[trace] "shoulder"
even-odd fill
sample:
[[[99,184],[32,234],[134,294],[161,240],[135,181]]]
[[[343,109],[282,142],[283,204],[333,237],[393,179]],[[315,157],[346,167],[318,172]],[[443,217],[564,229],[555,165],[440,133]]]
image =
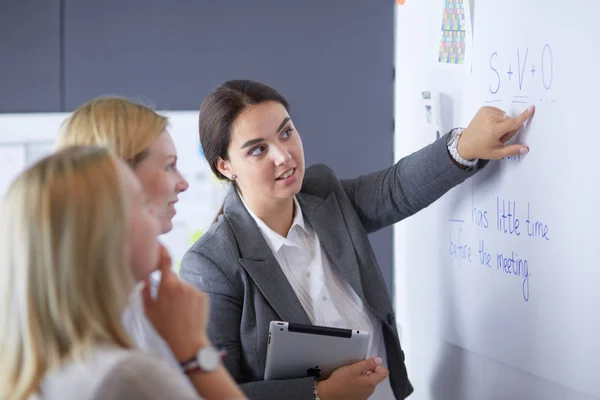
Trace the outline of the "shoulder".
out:
[[[129,350],[127,354],[119,359],[113,366],[108,374],[106,379],[113,379],[118,375],[125,377],[131,380],[135,380],[148,375],[152,376],[158,373],[166,373],[170,376],[175,376],[178,378],[184,378],[184,375],[159,359],[153,356],[137,350]]]
[[[235,190],[230,190],[226,196],[220,213],[217,218],[186,252],[181,260],[180,271],[181,276],[186,280],[192,275],[196,275],[201,274],[205,276],[213,274],[227,273],[230,269],[236,267],[240,256],[235,229],[228,217],[226,216],[229,203],[235,202],[237,195]]]
[[[315,164],[306,169],[303,183],[301,191],[303,193],[324,197],[331,192],[342,188],[341,183],[339,179],[331,168],[324,164]]]
[[[225,247],[233,248],[235,245],[235,235],[232,227],[229,221],[225,218],[224,214],[220,214],[215,222],[213,222],[207,231],[190,247],[189,251],[196,252],[202,254],[208,253],[212,249],[216,248],[221,249]]]
[[[220,215],[207,231],[190,247],[181,260],[179,274],[181,279],[201,290],[213,290],[221,292],[226,288],[228,293],[240,293],[243,289],[242,280],[238,279],[242,272],[242,268],[239,262],[240,254],[236,236],[230,222],[224,215]]]
[[[201,263],[203,267],[210,268],[219,266],[235,264],[239,258],[239,253],[236,236],[233,228],[227,218],[222,213],[218,218],[209,228],[187,251],[182,259],[180,271],[184,272],[191,267],[194,269]]]
[[[117,365],[128,358],[135,353],[133,350],[125,349],[114,346],[96,346],[87,356],[81,359],[74,360],[65,364],[45,377],[42,383],[42,390],[45,399],[61,399],[84,398],[92,398],[94,392],[100,390],[106,377],[112,374]]]
[[[158,399],[165,398],[194,399],[198,398],[190,383],[182,373],[152,356],[135,351],[130,351],[126,356],[121,358],[107,373],[98,388],[96,399],[113,398],[142,399]]]

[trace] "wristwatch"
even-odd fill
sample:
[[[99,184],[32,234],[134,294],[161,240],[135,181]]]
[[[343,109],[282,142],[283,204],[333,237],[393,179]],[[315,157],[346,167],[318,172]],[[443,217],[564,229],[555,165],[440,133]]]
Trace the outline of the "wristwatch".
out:
[[[447,148],[449,153],[454,160],[459,164],[467,168],[472,168],[476,166],[479,160],[480,159],[469,160],[465,160],[459,153],[457,147],[460,136],[464,130],[463,128],[454,128],[448,136],[447,141]]]
[[[195,356],[188,360],[179,363],[185,373],[188,373],[197,370],[205,372],[211,372],[218,368],[226,352],[218,350],[212,346],[205,346],[198,351]]]

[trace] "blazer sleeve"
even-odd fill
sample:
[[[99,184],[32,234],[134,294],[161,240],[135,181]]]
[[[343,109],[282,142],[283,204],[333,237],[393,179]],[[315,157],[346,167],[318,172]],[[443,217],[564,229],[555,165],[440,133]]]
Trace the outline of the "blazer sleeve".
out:
[[[414,153],[399,160],[396,164],[389,168],[353,179],[341,180],[342,186],[367,232],[373,232],[397,222],[415,213],[428,206],[452,188],[472,176],[485,165],[488,161],[480,161],[474,169],[466,170],[455,165],[447,151],[446,142],[447,134],[442,138]]]
[[[244,373],[244,354],[240,340],[240,330],[243,307],[243,294],[238,291],[216,264],[213,263],[210,259],[196,251],[190,250],[183,257],[180,269],[180,277],[185,281],[208,294],[210,299],[210,316],[208,328],[209,337],[213,345],[226,350],[227,354],[224,363],[229,372],[249,399],[274,400],[283,398],[291,400],[310,400],[314,399],[313,388],[313,379],[309,377],[300,379],[257,381],[249,382]]]

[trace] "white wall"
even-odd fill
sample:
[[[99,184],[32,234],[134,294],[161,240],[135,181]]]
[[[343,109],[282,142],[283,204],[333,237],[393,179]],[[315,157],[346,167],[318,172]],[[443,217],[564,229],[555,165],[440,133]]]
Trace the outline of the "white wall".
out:
[[[465,350],[443,341],[439,333],[440,320],[448,317],[440,306],[441,293],[432,293],[432,284],[423,269],[429,266],[410,264],[404,250],[419,245],[415,240],[435,234],[435,225],[421,215],[416,215],[395,226],[395,285],[397,318],[399,322],[409,375],[415,389],[412,400],[473,400],[496,399],[590,400],[591,397],[580,394],[559,385],[513,368],[491,359]],[[468,123],[461,115],[472,110],[463,110],[462,99],[469,96],[467,84],[468,75],[434,68],[433,58],[435,41],[439,32],[441,0],[408,0],[404,6],[397,7],[396,24],[396,87],[395,99],[396,137],[395,150],[396,160],[431,142],[433,133],[428,132],[420,96],[421,90],[437,90],[443,94],[442,103],[445,130]],[[477,33],[477,21],[475,21],[475,36]],[[561,345],[557,342],[557,352]]]

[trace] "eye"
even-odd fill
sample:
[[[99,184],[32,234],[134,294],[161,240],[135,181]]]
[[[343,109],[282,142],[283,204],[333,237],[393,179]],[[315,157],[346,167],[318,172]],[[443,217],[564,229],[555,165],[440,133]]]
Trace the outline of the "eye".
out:
[[[171,163],[166,166],[166,170],[168,171],[172,171],[176,169],[176,163]]]
[[[286,128],[282,133],[282,137],[285,139],[289,139],[287,138],[291,137],[293,130],[293,128]]]
[[[264,152],[265,148],[265,146],[261,145],[252,149],[249,153],[249,155],[254,156],[259,156]]]

